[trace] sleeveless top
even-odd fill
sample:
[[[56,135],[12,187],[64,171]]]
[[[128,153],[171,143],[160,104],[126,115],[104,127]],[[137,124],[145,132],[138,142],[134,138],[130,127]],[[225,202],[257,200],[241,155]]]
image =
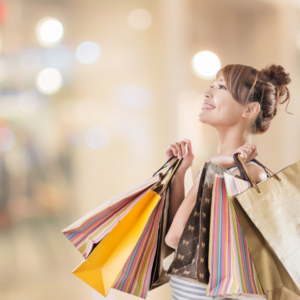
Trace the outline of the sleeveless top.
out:
[[[206,295],[207,285],[205,285],[201,286],[194,283],[183,280],[179,278],[174,277],[170,277],[169,283],[172,293],[172,300],[230,300],[231,298],[222,297],[214,296],[208,296]],[[252,161],[248,161],[250,162],[245,163],[245,165],[251,165],[249,164],[259,165]],[[226,170],[233,171],[238,168],[235,166]],[[214,156],[208,161],[211,161],[215,156]],[[266,172],[261,166],[260,167]],[[265,300],[265,298],[260,299]]]

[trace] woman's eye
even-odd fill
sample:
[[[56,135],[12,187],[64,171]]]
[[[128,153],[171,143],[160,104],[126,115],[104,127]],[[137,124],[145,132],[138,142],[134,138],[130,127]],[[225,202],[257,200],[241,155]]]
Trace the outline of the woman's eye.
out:
[[[214,86],[212,86],[214,85],[210,86],[211,90]]]
[[[220,90],[221,88],[226,90],[227,88],[223,85],[219,85]]]

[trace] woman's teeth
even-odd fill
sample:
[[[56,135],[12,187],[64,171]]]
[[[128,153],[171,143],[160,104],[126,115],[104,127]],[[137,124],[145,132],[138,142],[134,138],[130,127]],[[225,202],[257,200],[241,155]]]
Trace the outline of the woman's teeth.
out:
[[[215,106],[209,105],[205,103],[204,102],[202,109],[203,110],[210,110],[215,108]]]

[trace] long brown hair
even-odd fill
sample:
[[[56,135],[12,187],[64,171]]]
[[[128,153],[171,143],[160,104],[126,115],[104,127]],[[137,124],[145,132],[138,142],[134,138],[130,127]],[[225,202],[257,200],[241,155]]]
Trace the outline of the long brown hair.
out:
[[[279,65],[271,65],[259,71],[251,66],[236,64],[231,64],[224,67],[217,73],[217,77],[222,74],[224,78],[227,88],[237,102],[244,104],[253,102],[257,102],[260,104],[261,108],[252,126],[251,131],[254,134],[260,134],[265,132],[268,130],[271,121],[277,113],[277,105],[285,103],[287,100],[286,110],[290,99],[290,94],[286,85],[292,82],[288,73],[286,73],[283,67]],[[284,100],[279,103],[279,98],[287,94]]]

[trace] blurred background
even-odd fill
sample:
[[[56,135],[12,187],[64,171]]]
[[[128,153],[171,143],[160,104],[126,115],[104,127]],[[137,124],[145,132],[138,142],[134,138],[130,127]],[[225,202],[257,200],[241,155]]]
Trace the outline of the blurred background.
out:
[[[267,132],[252,139],[259,149],[258,159],[275,172],[300,159],[300,144],[300,0],[142,0],[0,0],[0,296],[0,300],[103,299],[103,297],[71,273],[83,261],[82,256],[60,231],[103,202],[152,175],[165,161],[164,150],[171,144],[183,138],[191,139],[196,157],[193,166],[194,179],[203,161],[217,153],[216,131],[196,120],[202,105],[203,94],[213,82],[214,75],[222,66],[232,63],[246,64],[260,69],[271,63],[283,65],[293,79],[290,85],[291,100],[287,110],[295,115],[285,113],[285,104],[279,106],[279,111]],[[169,286],[165,285],[147,294],[149,299],[172,299]],[[134,299],[134,297],[112,289],[107,299]]]

